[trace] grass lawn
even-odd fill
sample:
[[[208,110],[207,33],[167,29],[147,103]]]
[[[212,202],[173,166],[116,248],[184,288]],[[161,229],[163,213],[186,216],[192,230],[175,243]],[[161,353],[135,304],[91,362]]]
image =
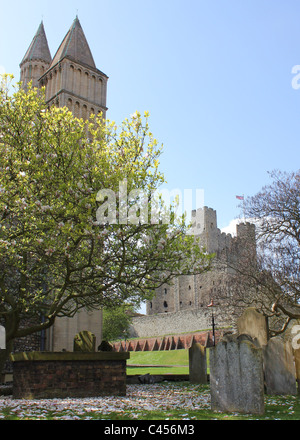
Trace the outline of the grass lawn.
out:
[[[127,375],[142,375],[148,373],[152,375],[165,374],[171,373],[172,374],[189,374],[189,367],[188,350],[172,350],[168,351],[138,352],[130,352],[130,358],[127,362]],[[131,365],[140,365],[140,367],[131,367]]]
[[[188,349],[182,349],[180,350],[156,351],[130,352],[130,359],[128,359],[127,364],[129,366],[133,364],[146,365],[184,365],[189,366],[189,360]]]
[[[150,367],[127,367],[127,375],[131,376],[132,375],[143,375],[147,374],[154,375],[177,374],[181,374],[188,375],[189,373],[189,368],[187,367],[154,367],[148,366]]]
[[[148,352],[150,351],[141,352],[130,352],[130,358],[127,362],[127,375],[146,374],[148,373],[153,375],[158,374],[189,374],[189,353],[188,349],[181,349],[179,350],[158,351]],[[209,374],[209,348],[207,351],[208,372]],[[131,367],[131,365],[139,365],[139,367]]]

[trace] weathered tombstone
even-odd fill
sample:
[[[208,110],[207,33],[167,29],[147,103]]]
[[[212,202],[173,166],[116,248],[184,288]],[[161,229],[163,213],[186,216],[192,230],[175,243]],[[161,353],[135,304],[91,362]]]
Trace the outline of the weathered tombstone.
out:
[[[264,414],[264,387],[263,366],[262,349],[253,344],[249,337],[233,335],[229,335],[221,340],[215,347],[210,348],[210,379],[211,401],[211,409],[215,411],[260,414]]]
[[[296,373],[294,360],[291,343],[289,341],[285,341],[279,337],[274,337],[269,340],[267,345],[263,347],[264,369],[266,389],[266,393],[272,395],[293,395],[297,394],[296,379]]]
[[[189,350],[189,379],[191,383],[196,383],[203,384],[207,383],[207,367],[206,352],[206,348],[199,343],[193,343]]]
[[[256,309],[251,307],[244,310],[244,311],[237,321],[237,326],[238,334],[246,334],[252,337],[252,338],[256,338],[261,347],[267,344],[268,340],[268,325],[267,318],[256,310]]]
[[[74,352],[95,352],[95,350],[96,338],[94,334],[88,331],[85,330],[80,332],[75,336],[74,341]]]
[[[4,327],[0,325],[0,349],[5,349],[6,347],[6,336],[5,329]]]

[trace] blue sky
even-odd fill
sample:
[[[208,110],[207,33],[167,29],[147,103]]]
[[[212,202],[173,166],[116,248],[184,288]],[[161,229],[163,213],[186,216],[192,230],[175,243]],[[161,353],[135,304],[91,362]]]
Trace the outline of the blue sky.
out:
[[[165,145],[160,166],[168,182],[167,189],[204,189],[204,204],[217,210],[218,226],[222,229],[241,213],[235,195],[253,195],[269,182],[268,171],[275,169],[290,171],[299,169],[300,105],[300,91],[292,87],[292,67],[300,64],[300,2],[296,0],[126,0],[52,0],[0,1],[0,70],[12,73],[19,79],[19,65],[42,19],[44,24],[52,57],[72,23],[77,13],[93,54],[97,67],[109,76],[108,91],[108,118],[118,123],[137,110],[150,112],[150,126],[157,140]]]

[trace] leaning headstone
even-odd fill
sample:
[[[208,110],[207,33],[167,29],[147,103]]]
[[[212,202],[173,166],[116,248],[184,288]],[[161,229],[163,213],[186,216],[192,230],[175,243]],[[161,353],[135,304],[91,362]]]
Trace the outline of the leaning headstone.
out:
[[[238,334],[247,334],[253,338],[256,338],[261,347],[267,344],[268,340],[268,325],[267,318],[255,309],[250,307],[244,310],[244,311],[237,321],[237,326]]]
[[[96,338],[94,334],[88,331],[85,330],[80,332],[75,336],[74,341],[74,352],[95,352],[95,350]]]
[[[6,347],[6,336],[5,329],[4,327],[0,325],[0,349],[5,349]]]
[[[272,395],[293,395],[297,394],[296,379],[296,373],[292,347],[290,341],[285,341],[279,337],[274,337],[269,340],[267,345],[263,347],[264,369],[266,389],[266,393]]]
[[[210,348],[210,378],[211,400],[211,409],[214,411],[260,414],[264,414],[264,389],[263,366],[262,349],[254,344],[249,337],[233,335],[229,335],[224,338],[214,347]]]
[[[196,383],[203,384],[207,383],[207,367],[206,352],[206,348],[199,343],[193,343],[189,350],[189,379],[191,383]]]

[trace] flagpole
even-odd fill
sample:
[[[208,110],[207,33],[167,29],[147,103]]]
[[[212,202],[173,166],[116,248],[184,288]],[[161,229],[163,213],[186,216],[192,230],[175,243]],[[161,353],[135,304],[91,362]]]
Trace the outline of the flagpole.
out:
[[[243,210],[244,220],[244,224],[246,222],[245,213],[245,202],[244,193],[243,195]]]
[[[241,196],[236,195],[236,199],[244,201],[243,202],[242,206],[243,214],[243,219],[244,223],[246,221],[245,212],[245,199],[244,194]]]
[[[209,305],[206,306],[208,307],[212,307],[212,332],[213,346],[217,345],[215,343],[215,327],[214,314],[213,312],[214,302],[212,298],[211,301]]]

